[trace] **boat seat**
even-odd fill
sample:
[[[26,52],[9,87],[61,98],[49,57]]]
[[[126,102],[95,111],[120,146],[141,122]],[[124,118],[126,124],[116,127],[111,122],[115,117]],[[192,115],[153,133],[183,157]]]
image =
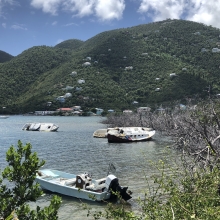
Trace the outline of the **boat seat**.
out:
[[[56,174],[55,174],[48,170],[43,171],[43,172],[39,170],[37,171],[37,175],[43,179],[46,178],[56,178],[60,176]]]
[[[97,184],[91,184],[87,186],[86,187],[87,190],[96,191],[102,191],[102,189],[106,187],[106,184],[104,183],[100,184],[99,185]]]
[[[106,179],[107,178],[102,178],[97,180],[96,179],[96,183],[99,185],[105,183]]]
[[[67,186],[71,186],[76,184],[76,178],[71,178],[73,179],[69,179],[65,181],[65,185]]]

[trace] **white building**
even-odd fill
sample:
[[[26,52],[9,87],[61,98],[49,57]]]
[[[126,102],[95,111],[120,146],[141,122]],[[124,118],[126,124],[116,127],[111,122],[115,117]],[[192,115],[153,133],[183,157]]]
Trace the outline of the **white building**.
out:
[[[220,52],[220,49],[216,48],[213,48],[212,51],[213,53]]]
[[[171,72],[170,77],[175,77],[176,75],[176,73],[172,73]]]
[[[74,77],[75,75],[76,77],[77,73],[76,71],[72,71],[74,72],[70,73],[70,76]]]
[[[138,109],[137,107],[137,112],[140,113],[144,112],[148,112],[152,109],[149,107],[139,107]]]
[[[83,79],[79,79],[78,82],[80,84],[85,83],[85,80]]]
[[[68,98],[72,97],[72,94],[70,93],[66,93],[64,96],[64,98]]]
[[[125,70],[132,70],[134,68],[131,66],[127,66],[129,67],[125,67]]]
[[[91,66],[91,63],[90,62],[86,62],[82,64],[82,66],[87,67],[87,66]]]

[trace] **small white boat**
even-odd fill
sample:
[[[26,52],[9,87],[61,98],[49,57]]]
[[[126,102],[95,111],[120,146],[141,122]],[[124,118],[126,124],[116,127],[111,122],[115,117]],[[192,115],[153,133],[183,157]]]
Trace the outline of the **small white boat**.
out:
[[[97,130],[93,133],[93,137],[100,138],[106,138],[107,136],[107,129],[99,129]]]
[[[117,177],[111,174],[104,178],[100,179],[92,179],[90,175],[86,173],[77,175],[64,172],[56,170],[48,169],[42,169],[37,172],[36,180],[35,181],[40,184],[42,189],[77,198],[95,201],[107,200],[111,198],[117,196],[113,192],[119,192],[122,198],[126,201],[132,197],[127,192],[127,187],[122,188],[119,184]]]
[[[109,128],[107,129],[100,129],[96,130],[93,134],[93,137],[98,138],[107,138],[108,131],[110,131],[112,129],[114,130],[116,128]]]
[[[47,131],[52,132],[57,131],[59,127],[57,127],[59,126],[53,123],[27,123],[23,126],[22,130],[31,131]]]
[[[150,128],[140,127],[116,127],[116,128],[108,130],[107,133],[108,142],[132,142],[145,141],[149,140],[154,136],[155,132],[156,131]]]
[[[3,116],[5,115],[1,116],[0,115],[0,119],[6,119],[10,117],[8,116]]]

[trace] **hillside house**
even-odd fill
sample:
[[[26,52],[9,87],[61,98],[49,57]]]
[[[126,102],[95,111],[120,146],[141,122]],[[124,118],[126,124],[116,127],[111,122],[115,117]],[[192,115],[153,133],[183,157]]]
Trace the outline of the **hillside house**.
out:
[[[91,61],[91,57],[87,57],[83,60],[90,61]]]
[[[80,111],[81,110],[81,106],[73,106],[72,109],[74,111]]]
[[[70,73],[70,76],[74,77],[75,75],[76,77],[77,73],[76,71],[72,71],[74,72]]]
[[[65,101],[65,97],[64,96],[60,96],[55,99],[61,103],[64,103]]]
[[[157,81],[158,81],[161,79],[159,78],[154,79]]]
[[[75,91],[81,91],[82,89],[82,87],[77,87],[76,86]]]
[[[100,108],[95,108],[96,110],[96,115],[101,115],[104,110]]]
[[[152,109],[149,107],[140,107],[136,109],[138,110],[136,111],[139,113],[148,112]]]
[[[64,96],[64,98],[68,98],[72,97],[72,94],[70,93],[66,93]]]
[[[201,33],[199,32],[195,32],[194,35],[201,35]]]
[[[55,111],[59,112],[66,113],[70,113],[74,110],[71,108],[60,108]]]
[[[133,101],[132,104],[135,105],[139,104],[139,102],[135,101]]]
[[[110,113],[114,113],[115,111],[113,109],[109,109],[108,112]]]
[[[217,53],[220,52],[220,49],[216,48],[213,48],[212,51],[213,53]]]
[[[85,80],[83,79],[79,79],[78,82],[80,84],[85,83]]]
[[[71,86],[67,86],[64,88],[62,88],[62,90],[66,90],[66,91],[74,89],[75,88]]]
[[[160,91],[160,88],[156,88],[155,90],[156,92]]]
[[[47,111],[36,111],[35,110],[34,115],[51,115],[55,113],[57,111],[49,111],[45,110]]]
[[[131,66],[127,66],[129,67],[125,67],[125,70],[132,70],[134,68]]]
[[[86,62],[81,65],[85,67],[91,66],[91,63],[90,62]]]
[[[123,113],[133,113],[133,111],[131,110],[124,110]]]
[[[172,77],[176,77],[177,76],[176,73],[171,73],[170,75],[171,79]]]

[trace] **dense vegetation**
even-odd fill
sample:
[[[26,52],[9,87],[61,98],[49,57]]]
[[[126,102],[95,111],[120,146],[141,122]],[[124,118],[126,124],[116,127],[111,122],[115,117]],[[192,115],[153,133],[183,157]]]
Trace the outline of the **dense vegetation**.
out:
[[[134,107],[131,102],[136,101],[142,106],[158,107],[162,103],[178,100],[184,104],[184,100],[198,94],[202,97],[207,97],[207,86],[211,86],[211,94],[216,94],[220,91],[219,64],[220,53],[213,53],[211,48],[217,48],[219,44],[220,29],[189,21],[168,19],[164,21],[104,32],[99,34],[84,42],[74,39],[63,42],[54,47],[38,46],[29,49],[5,63],[0,63],[0,106],[6,106],[7,113],[21,113],[38,110],[45,110],[47,101],[53,102],[49,110],[54,110],[59,107],[69,107],[77,105],[90,109],[96,107],[107,109],[121,110]],[[65,103],[58,102],[56,98],[67,93],[71,93],[72,97],[66,99]],[[86,83],[78,84],[80,79],[84,79]],[[82,66],[86,62],[90,62],[91,66]],[[176,73],[175,77],[170,77],[170,73]],[[72,71],[77,74],[71,75]]]
[[[0,63],[6,62],[12,59],[13,57],[13,56],[5,52],[0,50]]]

